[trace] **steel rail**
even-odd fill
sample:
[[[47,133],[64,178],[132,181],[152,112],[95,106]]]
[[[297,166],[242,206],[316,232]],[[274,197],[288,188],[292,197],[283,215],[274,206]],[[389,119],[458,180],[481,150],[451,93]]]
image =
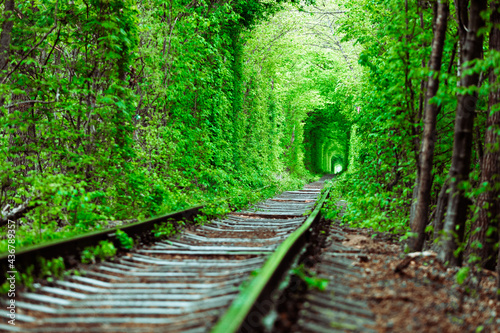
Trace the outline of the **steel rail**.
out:
[[[309,229],[321,218],[321,209],[329,194],[330,188],[326,188],[325,192],[317,203],[315,208],[303,224],[286,239],[280,245],[272,255],[267,260],[258,273],[240,293],[226,312],[215,325],[212,329],[210,333],[232,333],[236,332],[242,327],[251,327],[252,323],[246,322],[249,315],[255,307],[259,300],[269,295],[270,292],[276,288],[282,278],[283,274],[287,272],[291,265],[293,260],[306,243]]]
[[[20,332],[81,332],[85,333],[167,331],[173,333],[208,332],[239,294],[241,288],[250,282],[249,277],[260,271],[268,258],[293,234],[296,239],[290,251],[282,256],[277,272],[263,290],[264,295],[276,287],[280,275],[287,272],[288,265],[311,237],[303,225],[313,224],[309,215],[311,211],[319,220],[319,210],[326,196],[319,193],[325,181],[319,181],[305,186],[302,190],[284,192],[272,198],[239,212],[232,212],[227,216],[193,228],[189,228],[171,238],[146,244],[119,254],[112,260],[82,267],[77,274],[72,274],[48,283],[42,282],[29,292],[22,291],[16,297],[16,319],[20,323],[15,329]],[[0,323],[0,330],[13,328]],[[9,314],[0,309],[0,318]],[[294,232],[298,229],[304,230],[301,236]],[[264,303],[258,297],[256,305]]]
[[[203,215],[202,210],[207,204],[198,204],[186,209],[167,213],[162,215],[125,225],[97,231],[90,232],[64,239],[60,239],[17,249],[15,255],[15,266],[17,271],[25,269],[34,264],[35,272],[38,264],[37,258],[41,257],[47,259],[51,259],[59,257],[66,258],[70,256],[78,256],[87,246],[95,246],[101,241],[109,241],[113,242],[115,246],[119,248],[120,244],[116,237],[117,230],[123,231],[129,236],[133,238],[144,235],[150,232],[154,227],[157,224],[169,221],[193,221],[194,217],[198,215]],[[9,252],[0,253],[0,269],[5,272],[10,271],[8,260],[10,254]],[[6,281],[6,277],[3,273],[0,277],[0,285]],[[254,191],[261,191],[271,186],[269,185],[257,189]],[[220,200],[222,201],[230,199],[227,197]]]
[[[62,239],[36,245],[25,247],[16,251],[15,256],[15,266],[17,270],[21,270],[33,265],[37,266],[37,258],[42,257],[48,259],[78,255],[85,247],[96,245],[101,241],[106,240],[111,241],[118,246],[119,244],[116,238],[116,231],[121,230],[133,237],[151,231],[156,224],[173,220],[176,221],[186,220],[191,221],[196,215],[200,215],[204,205],[197,205],[187,209],[173,212],[141,221],[125,225],[88,233],[66,239]],[[9,253],[7,252],[0,255],[0,268],[6,272],[12,270],[8,268],[8,260]],[[3,274],[0,278],[0,284],[6,280]]]

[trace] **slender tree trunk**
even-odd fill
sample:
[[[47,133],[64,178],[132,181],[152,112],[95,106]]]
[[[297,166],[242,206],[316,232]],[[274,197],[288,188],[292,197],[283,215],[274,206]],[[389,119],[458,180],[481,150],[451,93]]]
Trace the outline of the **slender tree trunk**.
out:
[[[497,263],[497,300],[500,301],[500,246],[498,252],[498,257],[499,259]]]
[[[413,221],[415,216],[417,204],[417,199],[419,190],[420,180],[420,158],[419,153],[421,149],[420,148],[419,130],[417,126],[412,126],[413,143],[415,151],[415,158],[417,166],[416,178],[413,189],[412,198],[412,203],[410,209],[410,221]],[[422,79],[420,85],[419,100],[418,107],[418,111],[414,119],[414,123],[415,125],[419,124],[423,116],[423,112],[425,105],[425,93],[427,89],[426,84],[428,80]],[[420,16],[420,26],[423,31],[425,27],[423,15],[424,9],[423,1],[419,1],[418,5],[420,9],[419,18]],[[422,68],[426,68],[426,62],[423,57],[421,64]],[[423,48],[427,47],[425,40],[421,46]]]
[[[436,211],[433,223],[434,227],[434,239],[437,239],[439,237],[440,233],[443,229],[444,214],[446,210],[448,203],[448,196],[446,192],[449,187],[449,179],[447,179],[443,185],[439,193],[436,207]]]
[[[2,31],[0,37],[0,71],[6,69],[8,62],[10,54],[11,32],[12,32],[13,24],[12,16],[15,4],[15,0],[6,0],[4,7],[4,21],[2,27]]]
[[[417,203],[414,220],[412,222],[412,231],[418,234],[418,236],[411,245],[412,251],[421,251],[425,240],[425,228],[427,224],[431,196],[433,160],[436,137],[436,128],[438,109],[438,105],[429,101],[436,96],[439,86],[439,75],[441,68],[449,11],[449,5],[448,0],[439,0],[436,15],[436,23],[429,67],[432,74],[429,76],[424,119],[424,129],[419,162],[420,164],[420,183],[418,189]]]
[[[479,209],[479,213],[475,222],[472,227],[472,234],[469,240],[469,244],[468,248],[471,254],[475,254],[481,258],[481,266],[489,269],[494,270],[497,256],[494,246],[498,239],[498,227],[500,211],[500,191],[496,185],[500,180],[500,150],[496,146],[500,141],[500,136],[497,134],[500,127],[500,112],[496,110],[500,101],[500,88],[496,86],[497,76],[494,70],[491,70],[489,77],[490,86],[495,88],[490,91],[489,98],[487,125],[485,136],[485,149],[482,162],[481,184],[489,182],[488,191],[480,194],[477,204]],[[489,46],[491,50],[500,51],[500,31],[498,27],[500,23],[500,0],[495,0],[491,2],[492,15],[490,19],[493,27],[490,34]],[[481,248],[476,248],[478,243],[482,245]],[[492,228],[489,235],[487,229]]]
[[[457,29],[459,34],[459,38],[460,50],[464,44],[466,40],[467,32],[466,28],[469,24],[468,8],[469,0],[454,0],[455,3],[456,13]],[[463,63],[463,53],[459,52],[459,63]]]
[[[470,170],[470,166],[473,131],[474,115],[477,99],[477,93],[466,93],[468,94],[458,95],[458,103],[455,122],[454,139],[452,162],[449,175],[451,180],[450,186],[449,201],[447,209],[447,215],[445,219],[444,229],[445,233],[444,238],[443,247],[439,255],[439,259],[452,265],[460,265],[462,260],[462,254],[455,255],[455,251],[463,240],[465,225],[468,209],[468,201],[465,197],[463,189],[460,189],[460,182],[467,181]],[[477,0],[471,2],[470,9],[469,24],[465,42],[462,48],[464,63],[480,58],[482,52],[483,36],[478,34],[479,29],[485,26],[484,20],[481,16],[481,12],[487,9],[487,0]],[[477,85],[479,78],[479,74],[474,73],[469,75],[463,75],[460,80],[460,85],[465,88]]]
[[[410,209],[410,222],[412,223],[414,220],[416,212],[417,206],[417,200],[419,191],[420,183],[420,168],[418,165],[416,176],[412,193],[412,203]],[[420,160],[418,158],[416,163],[420,164]]]
[[[466,28],[468,25],[469,19],[468,12],[468,8],[469,0],[454,0],[455,4],[456,13],[455,18],[456,16],[457,27],[459,38],[457,47],[458,51],[457,64],[457,75],[459,78],[461,77],[462,69],[461,67],[464,62],[464,52],[462,52],[466,39],[467,33]],[[457,79],[457,86],[461,86],[461,81]]]

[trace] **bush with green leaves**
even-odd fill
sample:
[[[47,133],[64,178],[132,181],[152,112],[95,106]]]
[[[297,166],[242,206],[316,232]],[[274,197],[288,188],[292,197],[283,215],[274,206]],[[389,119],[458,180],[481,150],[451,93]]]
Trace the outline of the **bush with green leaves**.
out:
[[[177,230],[173,224],[174,223],[165,222],[163,223],[154,225],[153,234],[156,238],[164,239],[169,237],[173,235],[177,232]]]
[[[86,247],[81,253],[81,259],[82,263],[86,264],[95,263],[98,261],[102,261],[110,258],[114,258],[116,254],[117,250],[112,242],[108,241],[100,241],[98,245]]]
[[[302,280],[306,283],[308,289],[316,289],[320,291],[324,291],[328,285],[329,281],[328,279],[322,278],[318,278],[307,269],[305,268],[303,264],[300,264],[300,265],[294,268],[293,268],[292,272]]]
[[[115,233],[116,237],[119,242],[121,247],[128,250],[132,249],[134,245],[134,240],[130,237],[127,234],[127,233],[119,229],[117,229]]]

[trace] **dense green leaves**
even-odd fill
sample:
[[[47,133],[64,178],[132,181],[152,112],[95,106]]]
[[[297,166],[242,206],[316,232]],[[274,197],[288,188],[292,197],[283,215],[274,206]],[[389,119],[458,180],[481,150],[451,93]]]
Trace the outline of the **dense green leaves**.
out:
[[[270,184],[281,186],[291,181],[296,168],[287,168],[291,161],[280,156],[282,128],[277,123],[286,121],[286,112],[279,105],[265,102],[267,98],[279,100],[275,93],[261,94],[259,88],[268,84],[267,77],[251,77],[257,67],[242,68],[246,58],[244,47],[246,30],[280,7],[279,3],[252,1],[220,2],[199,1],[123,0],[61,1],[16,2],[8,64],[1,74],[0,150],[4,158],[0,159],[0,208],[5,215],[24,202],[29,203],[19,216],[18,245],[26,245],[103,227],[108,221],[145,217],[183,208],[191,204],[243,195],[255,188]]]

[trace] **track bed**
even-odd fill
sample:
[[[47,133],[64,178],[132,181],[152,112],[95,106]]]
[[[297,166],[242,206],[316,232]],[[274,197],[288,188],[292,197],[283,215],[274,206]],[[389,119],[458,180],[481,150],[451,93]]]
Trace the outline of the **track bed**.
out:
[[[49,285],[39,286],[35,292],[23,292],[16,297],[16,326],[0,324],[0,331],[41,332],[207,332],[238,295],[242,286],[288,236],[302,224],[318,199],[323,182],[317,182],[297,191],[289,191],[259,204],[248,210],[229,214],[226,218],[187,230],[168,240],[157,242],[150,246],[137,249],[120,256],[113,261],[100,263],[85,271],[80,276],[74,275]],[[7,312],[1,310],[4,318]]]

